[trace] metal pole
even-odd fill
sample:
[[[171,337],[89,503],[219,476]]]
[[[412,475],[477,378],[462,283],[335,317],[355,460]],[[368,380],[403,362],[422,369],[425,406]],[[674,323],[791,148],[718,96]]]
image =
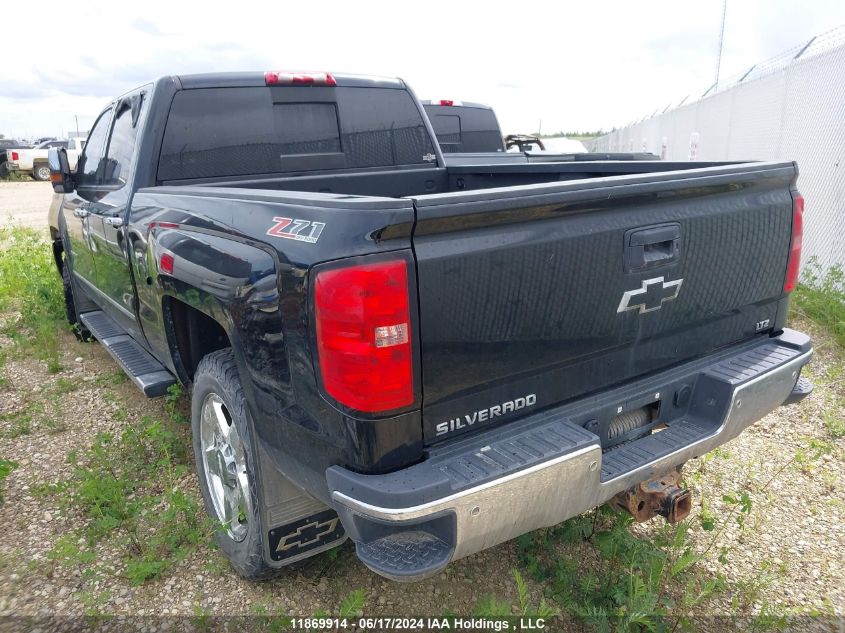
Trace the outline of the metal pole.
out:
[[[721,60],[722,54],[724,35],[726,16],[727,0],[723,0],[723,7],[720,32],[718,43],[718,48],[716,68],[715,79],[715,85],[718,85],[719,80]]]
[[[80,135],[79,130],[78,119],[78,115],[73,115],[75,116],[76,126],[77,137],[81,136]]]

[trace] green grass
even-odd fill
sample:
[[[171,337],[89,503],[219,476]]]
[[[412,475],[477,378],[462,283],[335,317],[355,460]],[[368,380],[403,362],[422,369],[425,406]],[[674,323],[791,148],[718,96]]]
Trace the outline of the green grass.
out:
[[[7,439],[13,439],[22,436],[31,434],[32,430],[32,417],[27,411],[19,411],[0,415],[0,437]]]
[[[99,547],[118,547],[125,552],[123,575],[132,584],[139,584],[162,575],[200,546],[209,542],[215,527],[207,520],[196,493],[182,491],[180,483],[191,468],[190,441],[184,429],[171,421],[163,422],[146,417],[136,426],[131,426],[118,436],[101,432],[86,450],[68,455],[73,468],[73,478],[53,485],[51,492],[64,503],[65,510],[80,517],[82,526],[54,546],[49,557],[68,566],[89,570],[96,577],[95,553]]]
[[[50,243],[43,234],[30,228],[0,228],[0,313],[11,315],[2,328],[2,333],[11,339],[18,351],[35,357],[45,362],[49,373],[61,371],[59,359],[59,332],[69,327],[64,318],[64,307],[62,285],[54,263]]]
[[[556,527],[527,534],[517,539],[520,562],[527,575],[543,586],[550,603],[530,604],[526,585],[519,572],[515,572],[518,598],[514,605],[490,595],[476,607],[476,614],[505,617],[515,613],[527,616],[544,617],[559,613],[579,620],[590,629],[605,631],[669,631],[694,627],[693,614],[703,612],[710,601],[730,588],[734,594],[738,588],[730,587],[723,576],[706,571],[699,562],[716,547],[728,526],[737,522],[742,527],[754,504],[747,492],[734,495],[725,495],[722,501],[730,508],[717,518],[704,509],[697,523],[683,522],[673,526],[666,524],[659,527],[651,537],[638,537],[631,532],[632,518],[605,507],[572,519]],[[718,560],[725,564],[731,552],[718,548]],[[702,530],[696,542],[704,544],[693,548],[692,530]],[[562,555],[562,548],[582,552],[573,556]]]
[[[822,413],[822,421],[827,431],[832,438],[839,439],[845,437],[845,420],[843,420],[839,413],[835,411],[826,411]]]
[[[208,543],[216,527],[207,519],[198,495],[186,482],[192,463],[185,396],[178,390],[173,390],[165,401],[166,419],[162,421],[147,417],[118,434],[100,433],[86,449],[68,455],[74,471],[70,478],[42,486],[43,494],[55,497],[68,519],[69,531],[52,546],[50,559],[79,570],[86,584],[79,590],[90,597],[90,611],[95,614],[102,597],[96,581],[111,573],[100,561],[100,552],[117,549],[123,553],[121,574],[133,585],[161,576],[199,547]],[[13,342],[0,356],[0,369],[9,356],[39,358],[51,374],[60,371],[59,334],[67,329],[61,280],[56,271],[50,244],[44,235],[30,228],[0,228],[0,312],[5,316],[1,332]],[[51,433],[65,431],[61,400],[80,386],[76,381],[61,377],[35,394],[28,394],[17,411],[0,416],[0,437],[11,438],[42,430]],[[103,400],[115,402],[120,397],[109,389],[126,381],[124,373],[116,371],[102,375],[94,382]]]
[[[4,459],[0,459],[0,486],[11,473],[14,469],[18,467],[17,463],[13,461]],[[2,488],[0,488],[0,501],[1,503],[4,499],[2,492]]]
[[[45,431],[50,434],[66,431],[65,412],[61,398],[64,392],[54,386],[49,386],[37,393],[27,393],[22,396],[22,406],[14,411],[0,415],[0,438],[12,439],[25,435],[29,435],[37,431]]]
[[[9,181],[13,182],[26,181],[32,181],[32,178],[28,172],[11,171],[6,174],[0,177],[0,181]]]
[[[791,309],[806,316],[827,330],[833,337],[839,346],[845,349],[845,275],[841,267],[835,266],[823,272],[816,259],[811,259],[804,268],[802,272],[802,282],[796,289],[792,296]]]

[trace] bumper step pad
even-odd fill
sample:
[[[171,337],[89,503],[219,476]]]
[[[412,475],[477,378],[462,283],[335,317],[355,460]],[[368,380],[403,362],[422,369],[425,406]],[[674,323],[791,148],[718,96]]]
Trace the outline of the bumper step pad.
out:
[[[807,377],[799,377],[798,381],[790,394],[787,398],[784,403],[786,405],[798,403],[811,394],[813,390],[813,383]]]
[[[359,558],[366,566],[380,574],[397,581],[408,580],[416,581],[435,574],[448,564],[454,548],[435,535],[422,531],[413,530],[390,534],[370,542],[356,544],[356,551]]]
[[[165,395],[169,387],[176,383],[174,376],[120,327],[117,323],[102,311],[84,312],[79,319],[113,357],[124,371],[147,397],[156,397]]]
[[[672,453],[712,434],[715,429],[714,425],[704,424],[685,420],[681,420],[673,423],[666,429],[605,452],[602,459],[601,476],[602,481],[608,481]]]

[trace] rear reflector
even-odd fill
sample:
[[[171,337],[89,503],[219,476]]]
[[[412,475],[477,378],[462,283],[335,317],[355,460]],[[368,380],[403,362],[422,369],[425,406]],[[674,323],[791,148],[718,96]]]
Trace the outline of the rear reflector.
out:
[[[174,269],[174,259],[172,255],[168,253],[163,253],[160,258],[160,269],[162,273],[168,274],[172,274]]]
[[[352,409],[369,413],[394,410],[414,403],[413,358],[410,337],[410,319],[407,263],[402,259],[327,270],[317,273],[314,287],[317,346],[321,378],[325,391],[338,402]]]
[[[786,278],[784,286],[784,291],[788,293],[793,291],[797,285],[799,276],[801,255],[803,238],[803,224],[804,198],[800,194],[796,194],[793,201],[793,212],[792,235],[791,245],[789,255]]]
[[[326,72],[308,73],[304,73],[280,71],[269,71],[265,73],[265,82],[267,86],[276,85],[305,85],[328,86],[336,86],[337,82],[331,73]]]

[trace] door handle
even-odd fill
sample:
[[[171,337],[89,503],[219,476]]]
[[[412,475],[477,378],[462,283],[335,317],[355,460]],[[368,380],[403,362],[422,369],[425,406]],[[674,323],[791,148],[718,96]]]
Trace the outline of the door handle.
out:
[[[628,230],[625,234],[624,251],[625,272],[632,272],[665,265],[676,261],[680,258],[681,232],[680,224],[676,223],[665,224]]]
[[[73,215],[78,218],[83,219],[89,216],[90,212],[86,209],[82,208],[78,208],[73,210]]]
[[[104,222],[109,225],[115,228],[120,228],[123,224],[123,218],[119,216],[112,217],[108,217],[104,218]]]

